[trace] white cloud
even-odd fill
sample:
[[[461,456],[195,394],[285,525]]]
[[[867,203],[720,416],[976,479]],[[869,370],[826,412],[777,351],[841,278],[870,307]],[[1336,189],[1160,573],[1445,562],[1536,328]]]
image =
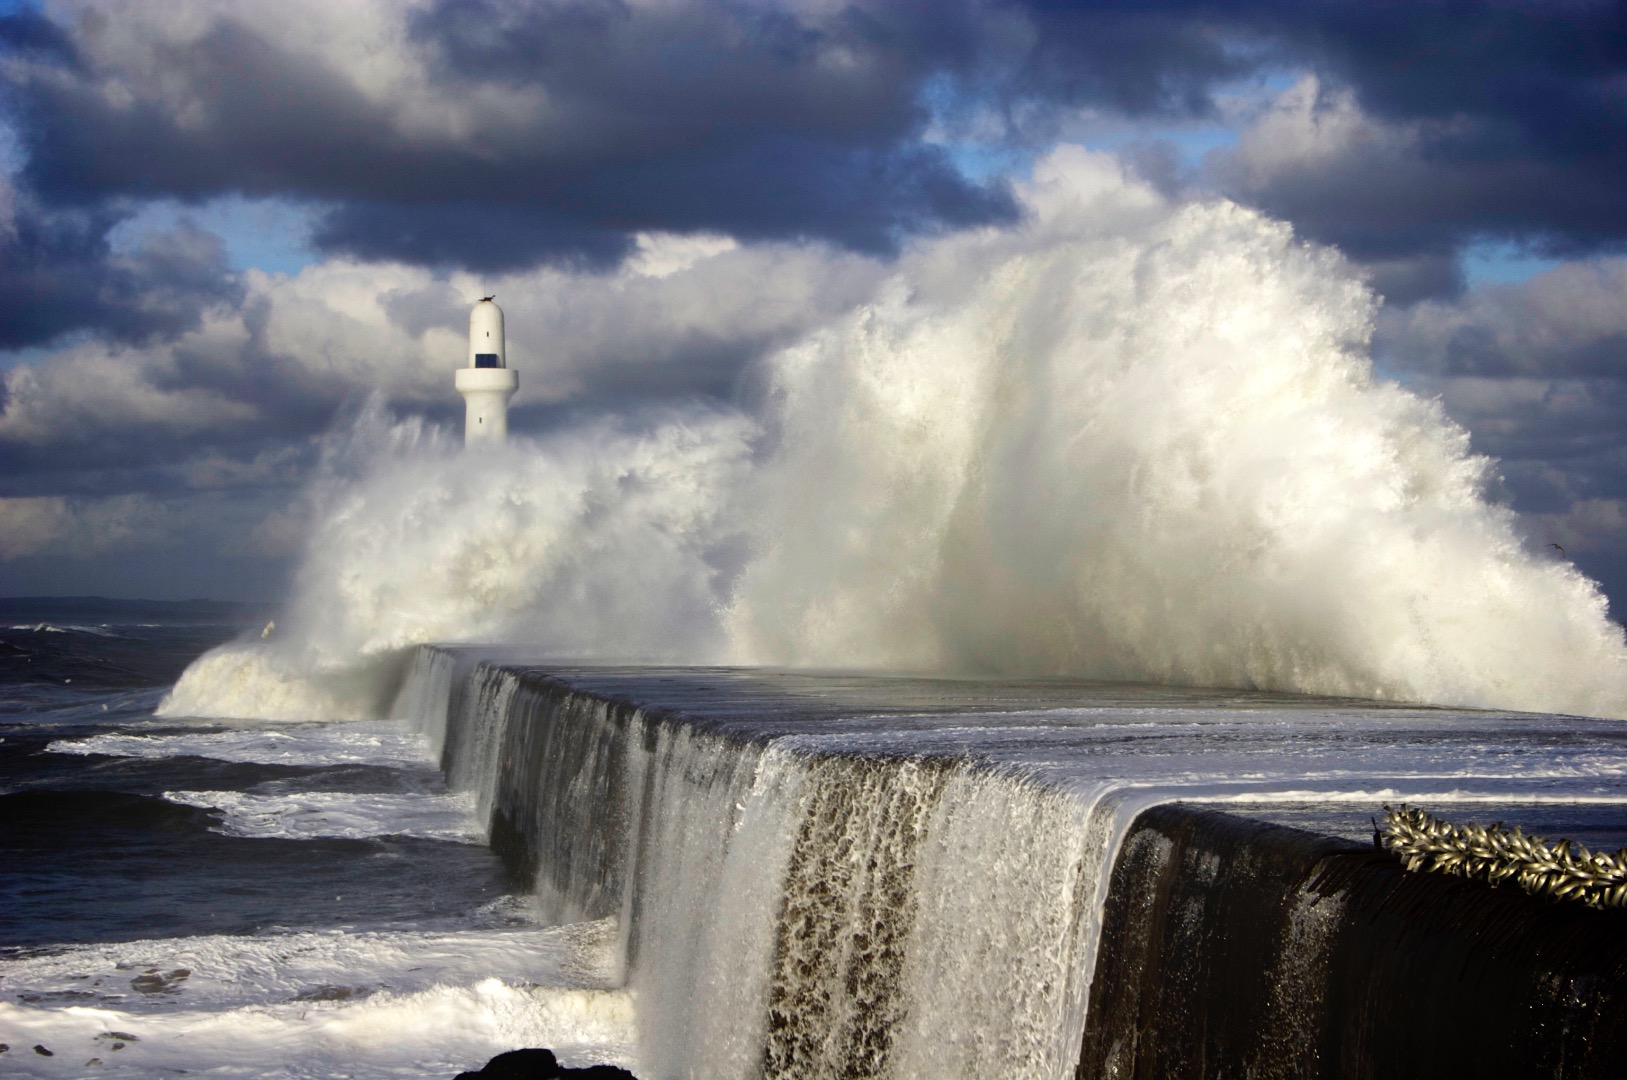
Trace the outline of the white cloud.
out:
[[[158,102],[186,126],[207,127],[213,87],[177,62],[225,21],[248,27],[263,40],[319,61],[330,72],[339,72],[373,104],[389,108],[402,128],[455,137],[468,133],[468,115],[484,102],[437,100],[422,60],[408,39],[408,21],[413,11],[428,6],[423,0],[349,0],[341,5],[321,0],[281,0],[277,4],[241,3],[230,0],[174,0],[137,12],[94,0],[53,0],[46,8],[56,22],[77,28],[76,41],[89,65],[101,74],[100,92],[110,103]]]
[[[1406,310],[1386,313],[1381,324],[1381,348],[1397,363],[1410,369],[1529,376],[1627,373],[1627,259],[1605,258],[1564,264],[1523,282],[1488,284],[1452,301],[1425,301]]]
[[[1257,113],[1232,146],[1214,156],[1228,178],[1246,188],[1262,188],[1284,172],[1324,167],[1342,161],[1348,154],[1398,156],[1409,151],[1416,142],[1416,132],[1379,124],[1363,114],[1350,90],[1326,90],[1315,75],[1305,75]]]
[[[160,541],[171,535],[177,522],[163,504],[143,496],[120,496],[103,499],[80,500],[58,497],[0,498],[0,562],[32,555],[81,556],[113,548],[143,545]]]
[[[740,244],[722,237],[661,235],[642,238],[641,253],[616,273],[608,275],[545,269],[497,277],[447,276],[400,264],[327,260],[290,275],[246,271],[242,303],[208,311],[199,327],[174,339],[145,346],[89,342],[66,346],[6,372],[0,441],[44,448],[85,443],[119,432],[155,432],[175,437],[236,439],[248,425],[275,426],[289,405],[325,417],[342,403],[375,392],[406,406],[456,402],[450,374],[465,361],[467,308],[484,290],[497,293],[507,315],[510,363],[522,373],[518,404],[628,393],[671,395],[723,392],[748,360],[859,301],[884,271],[878,261],[816,245]]]
[[[802,43],[812,53],[803,64],[787,65],[759,57],[735,16],[707,4],[678,0],[630,4],[606,21],[599,61],[603,84],[559,87],[545,80],[517,80],[476,67],[461,72],[413,30],[416,18],[433,14],[432,0],[280,0],[276,3],[244,3],[237,0],[172,0],[136,11],[97,0],[53,0],[46,9],[58,23],[72,28],[86,73],[68,76],[44,63],[17,62],[14,69],[21,80],[81,81],[116,109],[153,108],[167,115],[181,132],[207,133],[221,122],[221,77],[204,59],[213,34],[238,33],[257,40],[249,56],[296,66],[313,93],[333,93],[368,119],[356,136],[395,151],[405,147],[452,149],[498,160],[518,154],[545,165],[619,156],[631,142],[661,143],[673,138],[674,117],[654,115],[663,101],[649,92],[629,92],[676,35],[696,35],[723,48],[695,89],[665,87],[667,98],[687,94],[699,103],[716,104],[710,81],[754,81],[769,99],[796,87],[814,109],[884,91],[899,77],[893,50],[873,48],[862,35],[844,34],[841,7],[822,3],[787,5],[827,32]],[[503,34],[532,32],[531,21],[551,14],[523,5],[496,8],[474,27],[464,15],[463,33],[485,45],[501,44]],[[715,122],[698,108],[678,122],[700,130]],[[749,9],[738,20],[753,26]]]
[[[628,258],[627,269],[631,273],[654,277],[665,277],[693,266],[703,260],[736,249],[739,245],[732,237],[715,234],[702,234],[640,233],[635,236],[635,253]]]
[[[206,449],[174,467],[174,471],[187,489],[204,491],[256,486],[286,486],[300,479],[308,456],[305,444],[288,443],[271,447],[245,459],[224,454],[216,450]]]
[[[174,345],[143,350],[93,342],[69,347],[50,356],[47,361],[17,367],[5,374],[5,409],[0,415],[0,440],[38,447],[89,440],[104,432],[140,428],[158,428],[179,434],[221,429],[255,420],[256,406],[207,388],[173,385],[178,371]]]
[[[1518,230],[1520,222],[1533,220],[1534,197],[1556,181],[1538,161],[1485,160],[1474,148],[1485,133],[1470,120],[1458,117],[1392,120],[1365,110],[1353,91],[1305,75],[1247,121],[1233,146],[1213,150],[1203,157],[1208,182],[1222,192],[1292,223],[1302,236],[1335,246],[1364,263],[1377,290],[1400,304],[1453,292],[1462,281],[1454,256],[1459,245],[1493,227]]]
[[[1533,534],[1548,543],[1557,543],[1570,555],[1598,552],[1618,552],[1627,546],[1627,503],[1619,499],[1588,499],[1575,502],[1564,513],[1531,515],[1527,522]]]

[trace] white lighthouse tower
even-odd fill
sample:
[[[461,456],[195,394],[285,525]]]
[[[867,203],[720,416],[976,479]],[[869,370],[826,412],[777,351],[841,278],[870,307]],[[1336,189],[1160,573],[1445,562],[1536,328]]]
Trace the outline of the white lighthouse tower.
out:
[[[507,401],[517,390],[517,373],[506,366],[503,313],[490,297],[485,297],[473,307],[470,317],[470,337],[468,365],[455,371],[455,388],[466,400],[465,446],[482,441],[505,442],[507,434]]]

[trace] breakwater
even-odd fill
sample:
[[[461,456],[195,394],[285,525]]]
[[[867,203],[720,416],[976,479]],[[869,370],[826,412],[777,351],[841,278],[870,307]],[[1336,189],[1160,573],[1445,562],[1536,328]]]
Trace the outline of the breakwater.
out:
[[[1079,1068],[1079,1077],[1377,1077],[1432,1076],[1605,1078],[1618,1075],[1627,1045],[1627,917],[1438,874],[1408,873],[1396,857],[1363,845],[1249,819],[1170,804],[1141,814],[1117,859],[1104,918],[1102,951]]]
[[[1573,1064],[1619,1029],[1620,963],[1565,968],[1549,942],[1589,939],[1575,918],[1619,916],[1595,911],[1511,924],[1505,903],[1542,904],[1448,878],[1442,886],[1350,841],[1351,826],[1384,798],[1575,814],[1606,832],[1627,800],[1627,742],[1615,722],[1376,705],[1366,702],[1053,680],[969,681],[714,669],[618,669],[541,665],[492,649],[422,648],[414,658],[395,711],[430,736],[454,785],[474,791],[494,845],[557,921],[615,918],[622,976],[637,1000],[641,1076],[748,1077],[1214,1075],[1288,1062],[1276,1075],[1380,1075],[1394,1026],[1418,1017],[1368,1003],[1372,992],[1404,1002],[1444,993],[1476,963],[1493,973],[1456,990],[1467,1017],[1482,984],[1511,1003],[1520,978],[1547,988],[1559,1011],[1533,1035]],[[1389,957],[1352,998],[1338,956]],[[1440,917],[1429,889],[1480,889],[1491,897]],[[1369,930],[1340,939],[1324,925],[1334,909]],[[1432,912],[1460,935],[1456,952],[1438,943]],[[1486,926],[1529,944],[1518,962]],[[1399,876],[1395,900],[1367,880],[1391,872]],[[1297,820],[1312,832],[1265,824],[1263,817]],[[1326,1034],[1355,1024],[1367,1042]],[[1254,995],[1231,993],[1233,982],[1267,988]]]

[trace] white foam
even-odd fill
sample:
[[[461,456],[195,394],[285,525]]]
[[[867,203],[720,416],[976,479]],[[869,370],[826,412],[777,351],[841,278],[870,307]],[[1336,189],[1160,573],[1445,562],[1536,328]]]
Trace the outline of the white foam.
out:
[[[225,815],[223,834],[242,837],[299,839],[398,836],[482,843],[486,834],[474,815],[474,794],[393,794],[314,792],[277,795],[259,795],[233,791],[167,791],[163,797],[174,803],[218,810]]]
[[[0,1062],[6,1076],[83,1076],[87,1061],[100,1058],[96,1073],[144,1077],[184,1071],[191,1075],[278,1077],[444,1077],[478,1066],[495,1053],[523,1046],[552,1046],[565,1062],[638,1064],[629,1056],[635,1033],[630,999],[606,984],[604,943],[614,932],[600,924],[537,929],[533,927],[438,933],[305,933],[244,937],[217,936],[68,948],[50,955],[0,962],[0,1040],[12,1046]],[[36,1043],[54,1052],[50,1059],[31,1052]]]
[[[1494,792],[1461,789],[1380,787],[1359,790],[1293,789],[1236,792],[1201,796],[1204,803],[1253,804],[1356,804],[1374,806],[1386,803],[1526,805],[1535,806],[1627,806],[1627,793],[1589,794],[1565,791],[1553,792],[1513,791]],[[1188,797],[1172,792],[1171,797]]]
[[[1374,302],[1333,253],[1300,243],[1288,227],[1227,203],[1173,204],[1122,176],[1113,160],[1068,149],[1038,163],[1022,227],[949,237],[908,257],[871,303],[778,358],[771,373],[779,451],[761,471],[753,527],[766,540],[733,592],[729,621],[744,660],[777,664],[1098,677],[1627,716],[1627,648],[1596,587],[1569,566],[1524,546],[1512,515],[1482,498],[1489,467],[1436,405],[1376,379],[1366,354]]]
[[[9,629],[13,630],[46,633],[78,633],[101,637],[117,637],[122,636],[112,631],[106,624],[93,626],[89,625],[67,624],[61,626],[46,623],[12,625]]]
[[[422,768],[431,761],[427,739],[396,721],[380,720],[162,735],[104,734],[73,740],[58,740],[47,745],[48,752],[152,759],[184,756],[194,756],[232,762],[280,765],[372,764]]]
[[[162,715],[334,719],[384,715],[391,703],[403,650],[423,642],[545,640],[554,655],[686,659],[723,655],[723,634],[715,613],[740,536],[726,509],[749,464],[754,423],[739,414],[711,411],[664,414],[630,435],[621,423],[595,423],[540,441],[518,439],[469,455],[420,423],[393,425],[377,411],[365,414],[346,440],[336,441],[312,493],[316,523],[293,592],[269,639],[248,638],[211,651],[188,668],[158,710]]]

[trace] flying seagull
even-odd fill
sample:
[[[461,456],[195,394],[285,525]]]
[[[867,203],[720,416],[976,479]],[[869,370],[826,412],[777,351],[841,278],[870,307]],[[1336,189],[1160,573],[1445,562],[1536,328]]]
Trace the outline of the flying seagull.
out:
[[[1547,546],[1557,549],[1561,556],[1566,556],[1566,551],[1559,543],[1549,543]]]

